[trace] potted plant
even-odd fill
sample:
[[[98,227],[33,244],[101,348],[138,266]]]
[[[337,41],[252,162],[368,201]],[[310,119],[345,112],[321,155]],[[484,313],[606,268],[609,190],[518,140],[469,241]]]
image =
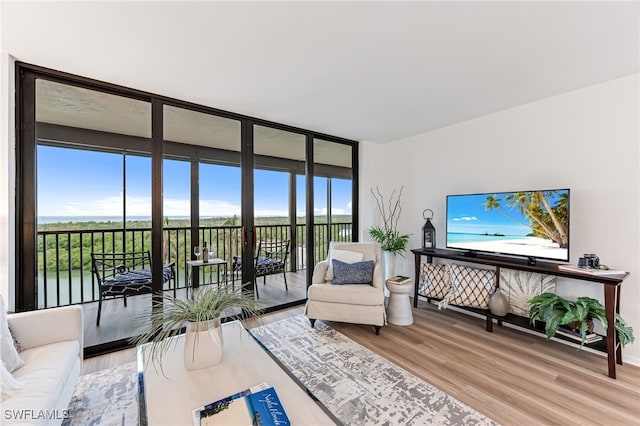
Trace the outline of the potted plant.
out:
[[[185,336],[184,359],[186,369],[190,370],[208,367],[219,363],[222,358],[222,333],[220,317],[223,312],[228,309],[241,309],[240,313],[228,316],[233,319],[240,319],[261,314],[261,303],[254,299],[252,292],[247,292],[243,290],[239,292],[229,291],[223,287],[205,289],[197,294],[194,290],[189,298],[181,299],[167,294],[163,294],[160,301],[153,301],[151,309],[138,319],[146,328],[145,332],[131,339],[131,343],[136,345],[151,342],[147,355],[156,366],[161,365],[163,356],[171,347],[175,347],[178,339],[170,339],[182,332],[183,327],[186,327]]]
[[[383,222],[382,226],[375,226],[369,229],[369,234],[372,239],[380,244],[383,251],[396,255],[398,254],[402,255],[406,249],[409,238],[409,235],[400,233],[397,229],[398,222],[401,211],[400,201],[403,187],[401,187],[396,199],[394,199],[396,191],[394,190],[389,199],[388,205],[385,205],[384,197],[377,186],[375,192],[371,188],[371,192],[375,198],[378,210],[380,212]]]
[[[579,297],[573,302],[552,293],[544,293],[529,300],[530,308],[529,317],[534,325],[537,320],[544,321],[547,339],[553,337],[560,326],[568,326],[580,334],[581,338],[581,348],[584,343],[588,332],[592,331],[594,318],[599,320],[606,331],[608,325],[604,307],[598,300],[587,297]],[[622,346],[634,342],[633,330],[617,312],[614,326]]]

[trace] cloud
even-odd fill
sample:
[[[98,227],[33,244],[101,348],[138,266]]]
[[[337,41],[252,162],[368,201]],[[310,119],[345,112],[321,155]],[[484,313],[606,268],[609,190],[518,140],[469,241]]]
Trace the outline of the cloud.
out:
[[[335,207],[331,208],[332,215],[346,215],[351,214],[351,211]],[[321,208],[315,208],[313,213],[317,216],[323,216],[327,215],[327,209],[328,208],[325,207]]]
[[[464,216],[466,217],[454,218],[453,217],[453,221],[476,221],[478,220],[477,217],[473,216]]]
[[[120,194],[103,198],[78,202],[67,202],[39,212],[44,216],[121,216],[123,195]],[[220,200],[201,200],[200,205],[200,216],[227,216],[240,215],[241,211],[240,205]],[[165,198],[163,204],[163,216],[190,216],[190,201],[186,199]],[[127,216],[151,216],[151,197],[127,197]]]

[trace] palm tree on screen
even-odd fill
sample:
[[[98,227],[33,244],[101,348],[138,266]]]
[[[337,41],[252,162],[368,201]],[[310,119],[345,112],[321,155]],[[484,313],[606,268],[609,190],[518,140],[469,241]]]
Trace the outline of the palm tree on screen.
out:
[[[568,247],[568,237],[567,192],[558,195],[558,191],[532,191],[528,192],[513,192],[502,199],[496,196],[487,196],[485,204],[485,210],[495,210],[504,216],[517,223],[530,227],[533,235],[554,241],[562,248]],[[502,207],[503,202],[510,208],[516,207],[525,218],[529,219],[530,223],[525,223],[508,215]],[[549,200],[557,199],[553,206]]]

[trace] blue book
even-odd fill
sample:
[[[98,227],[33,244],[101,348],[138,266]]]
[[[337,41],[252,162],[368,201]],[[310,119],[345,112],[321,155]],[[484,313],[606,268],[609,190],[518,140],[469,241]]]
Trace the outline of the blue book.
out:
[[[239,426],[287,426],[291,424],[274,388],[265,383],[231,395],[213,403],[208,404],[193,411],[194,426],[226,426],[230,425]]]
[[[288,426],[291,424],[274,388],[270,388],[255,392],[245,397],[245,401],[249,410],[252,420],[252,425],[277,426]]]

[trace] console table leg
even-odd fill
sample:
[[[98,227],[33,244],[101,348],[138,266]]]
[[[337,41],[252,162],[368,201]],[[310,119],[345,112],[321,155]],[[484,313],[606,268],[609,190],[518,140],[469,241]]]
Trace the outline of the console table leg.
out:
[[[607,342],[608,368],[608,376],[614,379],[616,378],[616,351],[617,337],[615,329],[615,317],[616,295],[616,286],[608,285],[604,285],[604,300],[606,317],[608,325],[606,332]]]
[[[620,297],[621,285],[617,285],[616,288],[616,303],[615,312],[619,314],[620,308]],[[617,342],[616,357],[616,362],[621,365],[623,364],[622,359],[622,345]]]
[[[493,322],[492,318],[491,318],[487,316],[486,319],[486,331],[488,332],[492,332],[493,330]]]
[[[415,257],[414,266],[414,274],[415,278],[414,289],[413,308],[418,306],[418,293],[419,283],[420,263],[421,255],[416,253],[414,256]]]

